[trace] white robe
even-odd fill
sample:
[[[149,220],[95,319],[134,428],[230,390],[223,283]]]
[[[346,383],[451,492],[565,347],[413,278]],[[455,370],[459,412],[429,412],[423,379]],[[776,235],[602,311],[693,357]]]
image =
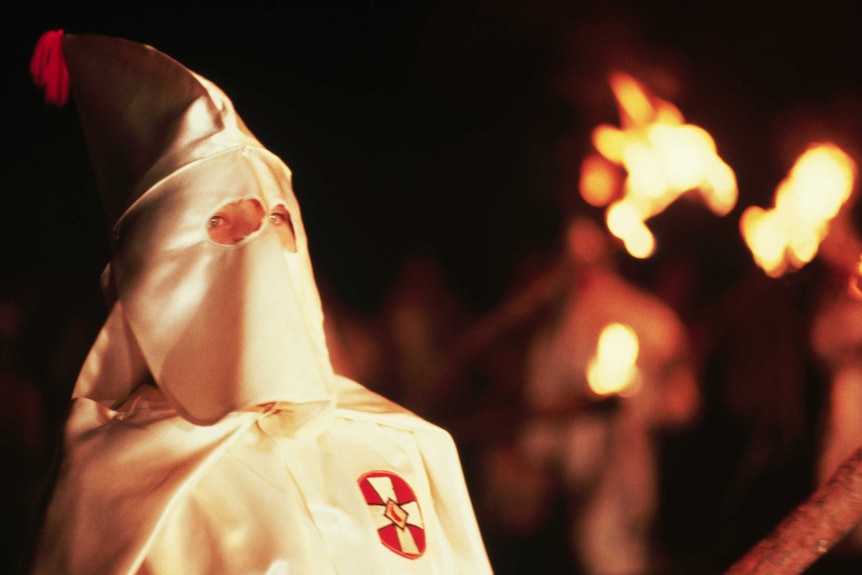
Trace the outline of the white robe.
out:
[[[278,412],[245,411],[232,413],[212,426],[197,426],[182,418],[155,386],[143,385],[116,411],[83,397],[74,400],[64,441],[65,455],[36,556],[34,574],[288,574],[402,574],[481,575],[491,572],[465,484],[455,446],[449,434],[346,378],[336,378],[337,406],[319,422],[325,427],[318,433],[290,437],[280,433]],[[366,490],[371,484],[382,499],[369,504],[360,484],[365,473],[383,471],[364,483]],[[416,500],[404,495],[399,478],[412,490]],[[380,502],[391,500],[390,511]]]
[[[105,36],[64,36],[63,52],[102,192],[124,209],[113,224],[112,259],[104,277],[113,308],[81,371],[72,396],[57,479],[36,544],[32,570],[35,575],[168,574],[192,575],[359,574],[483,575],[491,572],[453,441],[447,433],[359,385],[333,374],[323,329],[323,316],[290,169],[249,132],[226,95],[214,84],[151,47]],[[208,233],[214,217],[237,202],[254,202],[261,210],[259,223],[228,242],[221,241]],[[286,212],[293,230],[294,246],[284,244],[272,214]]]

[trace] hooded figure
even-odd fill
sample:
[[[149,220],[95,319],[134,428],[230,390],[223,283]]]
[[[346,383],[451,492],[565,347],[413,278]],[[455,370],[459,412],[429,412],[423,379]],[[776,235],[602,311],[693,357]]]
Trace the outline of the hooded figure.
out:
[[[121,39],[56,32],[45,33],[35,52],[31,71],[51,102],[75,101],[112,235],[112,258],[102,278],[111,311],[79,374],[65,427],[56,480],[34,548],[31,572],[40,574],[89,573],[343,574],[347,573],[478,574],[491,572],[451,435],[332,370],[324,337],[322,312],[289,168],[252,135],[218,87],[152,47]]]
[[[661,549],[656,547],[659,470],[657,432],[679,430],[695,421],[700,413],[701,397],[683,323],[671,308],[659,298],[628,282],[616,269],[610,239],[599,225],[586,218],[576,218],[569,224],[566,247],[572,279],[559,301],[559,306],[535,334],[527,350],[525,397],[530,414],[513,445],[491,452],[484,464],[489,483],[487,493],[507,496],[513,510],[501,515],[502,524],[519,534],[537,529],[557,501],[566,506],[567,541],[578,572],[587,575],[639,575],[656,572]],[[507,485],[512,477],[537,487],[531,490]],[[602,361],[608,347],[612,348],[611,362]],[[561,490],[559,499],[550,496],[555,485]],[[624,338],[604,338],[613,333],[629,335]],[[505,464],[509,474],[497,472]]]

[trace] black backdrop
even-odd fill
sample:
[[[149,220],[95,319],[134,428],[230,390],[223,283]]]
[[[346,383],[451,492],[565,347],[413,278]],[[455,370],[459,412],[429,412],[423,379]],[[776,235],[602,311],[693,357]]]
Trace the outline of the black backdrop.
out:
[[[5,376],[24,373],[39,383],[46,411],[28,410],[33,398],[3,383],[4,447],[9,452],[4,558],[13,564],[75,373],[103,317],[97,278],[107,258],[106,230],[74,112],[46,108],[28,76],[29,57],[41,32],[51,29],[116,35],[154,45],[222,86],[254,133],[292,167],[317,273],[327,292],[346,306],[373,313],[407,255],[421,252],[433,257],[475,314],[491,309],[513,286],[528,255],[554,251],[567,215],[580,207],[572,181],[595,123],[617,121],[604,74],[610,66],[627,69],[680,107],[688,120],[710,131],[741,184],[738,209],[723,219],[696,208],[681,208],[655,221],[661,251],[652,262],[623,264],[632,279],[648,285],[680,252],[697,271],[683,319],[692,318],[733,290],[753,266],[735,224],[743,207],[766,204],[810,126],[824,126],[854,147],[862,133],[862,70],[859,9],[852,0],[809,2],[583,2],[320,0],[266,4],[252,1],[221,5],[210,2],[133,7],[24,3],[7,12],[0,46],[3,74],[0,123],[0,276],[11,334],[4,342]],[[678,459],[669,488],[678,494],[676,507],[669,511],[669,546],[684,560],[700,553],[722,565],[751,543],[807,491],[811,430],[791,456],[777,461],[734,509],[722,509],[714,491],[733,487],[724,463],[735,461],[748,433],[723,420],[670,446]],[[777,287],[790,308],[804,310],[807,300],[804,274]],[[708,364],[706,386],[726,376],[721,351]],[[735,521],[749,522],[739,535],[722,531]],[[820,398],[804,394],[813,412]],[[770,480],[784,487],[763,490]],[[760,498],[758,511],[745,507]]]

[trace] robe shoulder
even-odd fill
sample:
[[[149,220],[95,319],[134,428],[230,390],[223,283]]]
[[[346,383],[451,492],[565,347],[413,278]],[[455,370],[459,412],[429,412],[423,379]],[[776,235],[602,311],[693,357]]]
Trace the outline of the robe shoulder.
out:
[[[398,404],[371,390],[354,380],[341,376],[336,376],[334,386],[336,397],[336,416],[349,419],[372,421],[378,424],[415,432],[427,432],[433,435],[438,434],[443,435],[451,440],[451,436],[448,431]]]

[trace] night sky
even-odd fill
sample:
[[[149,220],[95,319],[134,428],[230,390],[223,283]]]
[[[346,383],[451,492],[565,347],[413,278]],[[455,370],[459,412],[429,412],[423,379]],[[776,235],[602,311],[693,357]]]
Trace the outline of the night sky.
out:
[[[813,4],[722,2],[346,2],[284,2],[277,8],[254,2],[234,3],[225,8],[201,2],[191,6],[83,9],[72,5],[24,5],[3,37],[4,103],[2,238],[5,274],[35,266],[102,265],[105,233],[73,112],[47,109],[26,73],[30,54],[41,32],[56,28],[121,36],[153,45],[222,86],[254,133],[292,167],[317,269],[349,303],[372,309],[406,253],[420,250],[437,258],[466,297],[478,307],[492,306],[515,278],[518,262],[534,250],[553,249],[565,214],[577,201],[572,176],[589,146],[589,130],[598,123],[618,121],[605,78],[609,68],[626,69],[682,109],[688,121],[705,127],[716,139],[720,154],[737,172],[742,197],[726,228],[734,232],[739,210],[752,203],[765,204],[790,162],[783,133],[789,117],[801,114],[834,123],[841,131],[859,124],[860,71],[857,9],[853,2],[833,0]],[[726,237],[732,257],[747,258],[736,237]]]
[[[807,2],[681,1],[484,1],[302,0],[267,4],[251,0],[223,5],[204,1],[168,6],[82,8],[79,3],[21,3],[7,17],[2,42],[0,208],[0,300],[20,305],[30,329],[23,363],[45,367],[41,377],[52,382],[47,428],[56,425],[82,358],[103,316],[97,278],[108,258],[107,231],[74,109],[47,108],[28,74],[30,55],[41,33],[53,29],[118,36],[152,45],[221,86],[253,133],[291,167],[317,275],[326,298],[373,315],[407,258],[419,254],[433,258],[471,313],[489,311],[527,275],[531,263],[554,257],[568,216],[580,212],[597,215],[577,200],[577,174],[595,124],[619,122],[606,75],[612,69],[627,70],[713,135],[720,155],[736,172],[741,197],[732,213],[721,219],[693,202],[676,206],[653,221],[660,248],[652,261],[621,261],[622,271],[648,288],[659,285],[666,271],[682,264],[693,270],[677,312],[693,325],[723,313],[730,294],[744,294],[751,277],[759,275],[738,233],[738,216],[747,205],[767,206],[777,185],[806,141],[828,135],[862,158],[862,9],[852,0]],[[678,495],[667,533],[681,555],[707,549],[726,562],[774,523],[810,486],[803,480],[761,493],[768,480],[810,464],[807,439],[787,457],[774,459],[762,483],[753,480],[732,511],[753,522],[743,535],[719,531],[729,516],[718,508],[700,509],[703,524],[692,526],[692,500],[714,497],[692,483],[726,490],[733,477],[707,477],[726,461],[735,461],[750,428],[726,428],[720,418],[671,448],[683,454],[699,441],[712,445],[725,430],[730,447],[713,451],[700,474],[670,482]],[[755,287],[803,314],[808,302],[805,270],[779,283],[760,278]],[[76,345],[64,346],[50,330],[53,323],[78,321]],[[728,343],[711,360],[706,386],[728,374],[719,365]],[[768,509],[758,515],[746,505],[757,497]],[[28,472],[38,480],[41,460]],[[711,536],[725,547],[709,550]]]

